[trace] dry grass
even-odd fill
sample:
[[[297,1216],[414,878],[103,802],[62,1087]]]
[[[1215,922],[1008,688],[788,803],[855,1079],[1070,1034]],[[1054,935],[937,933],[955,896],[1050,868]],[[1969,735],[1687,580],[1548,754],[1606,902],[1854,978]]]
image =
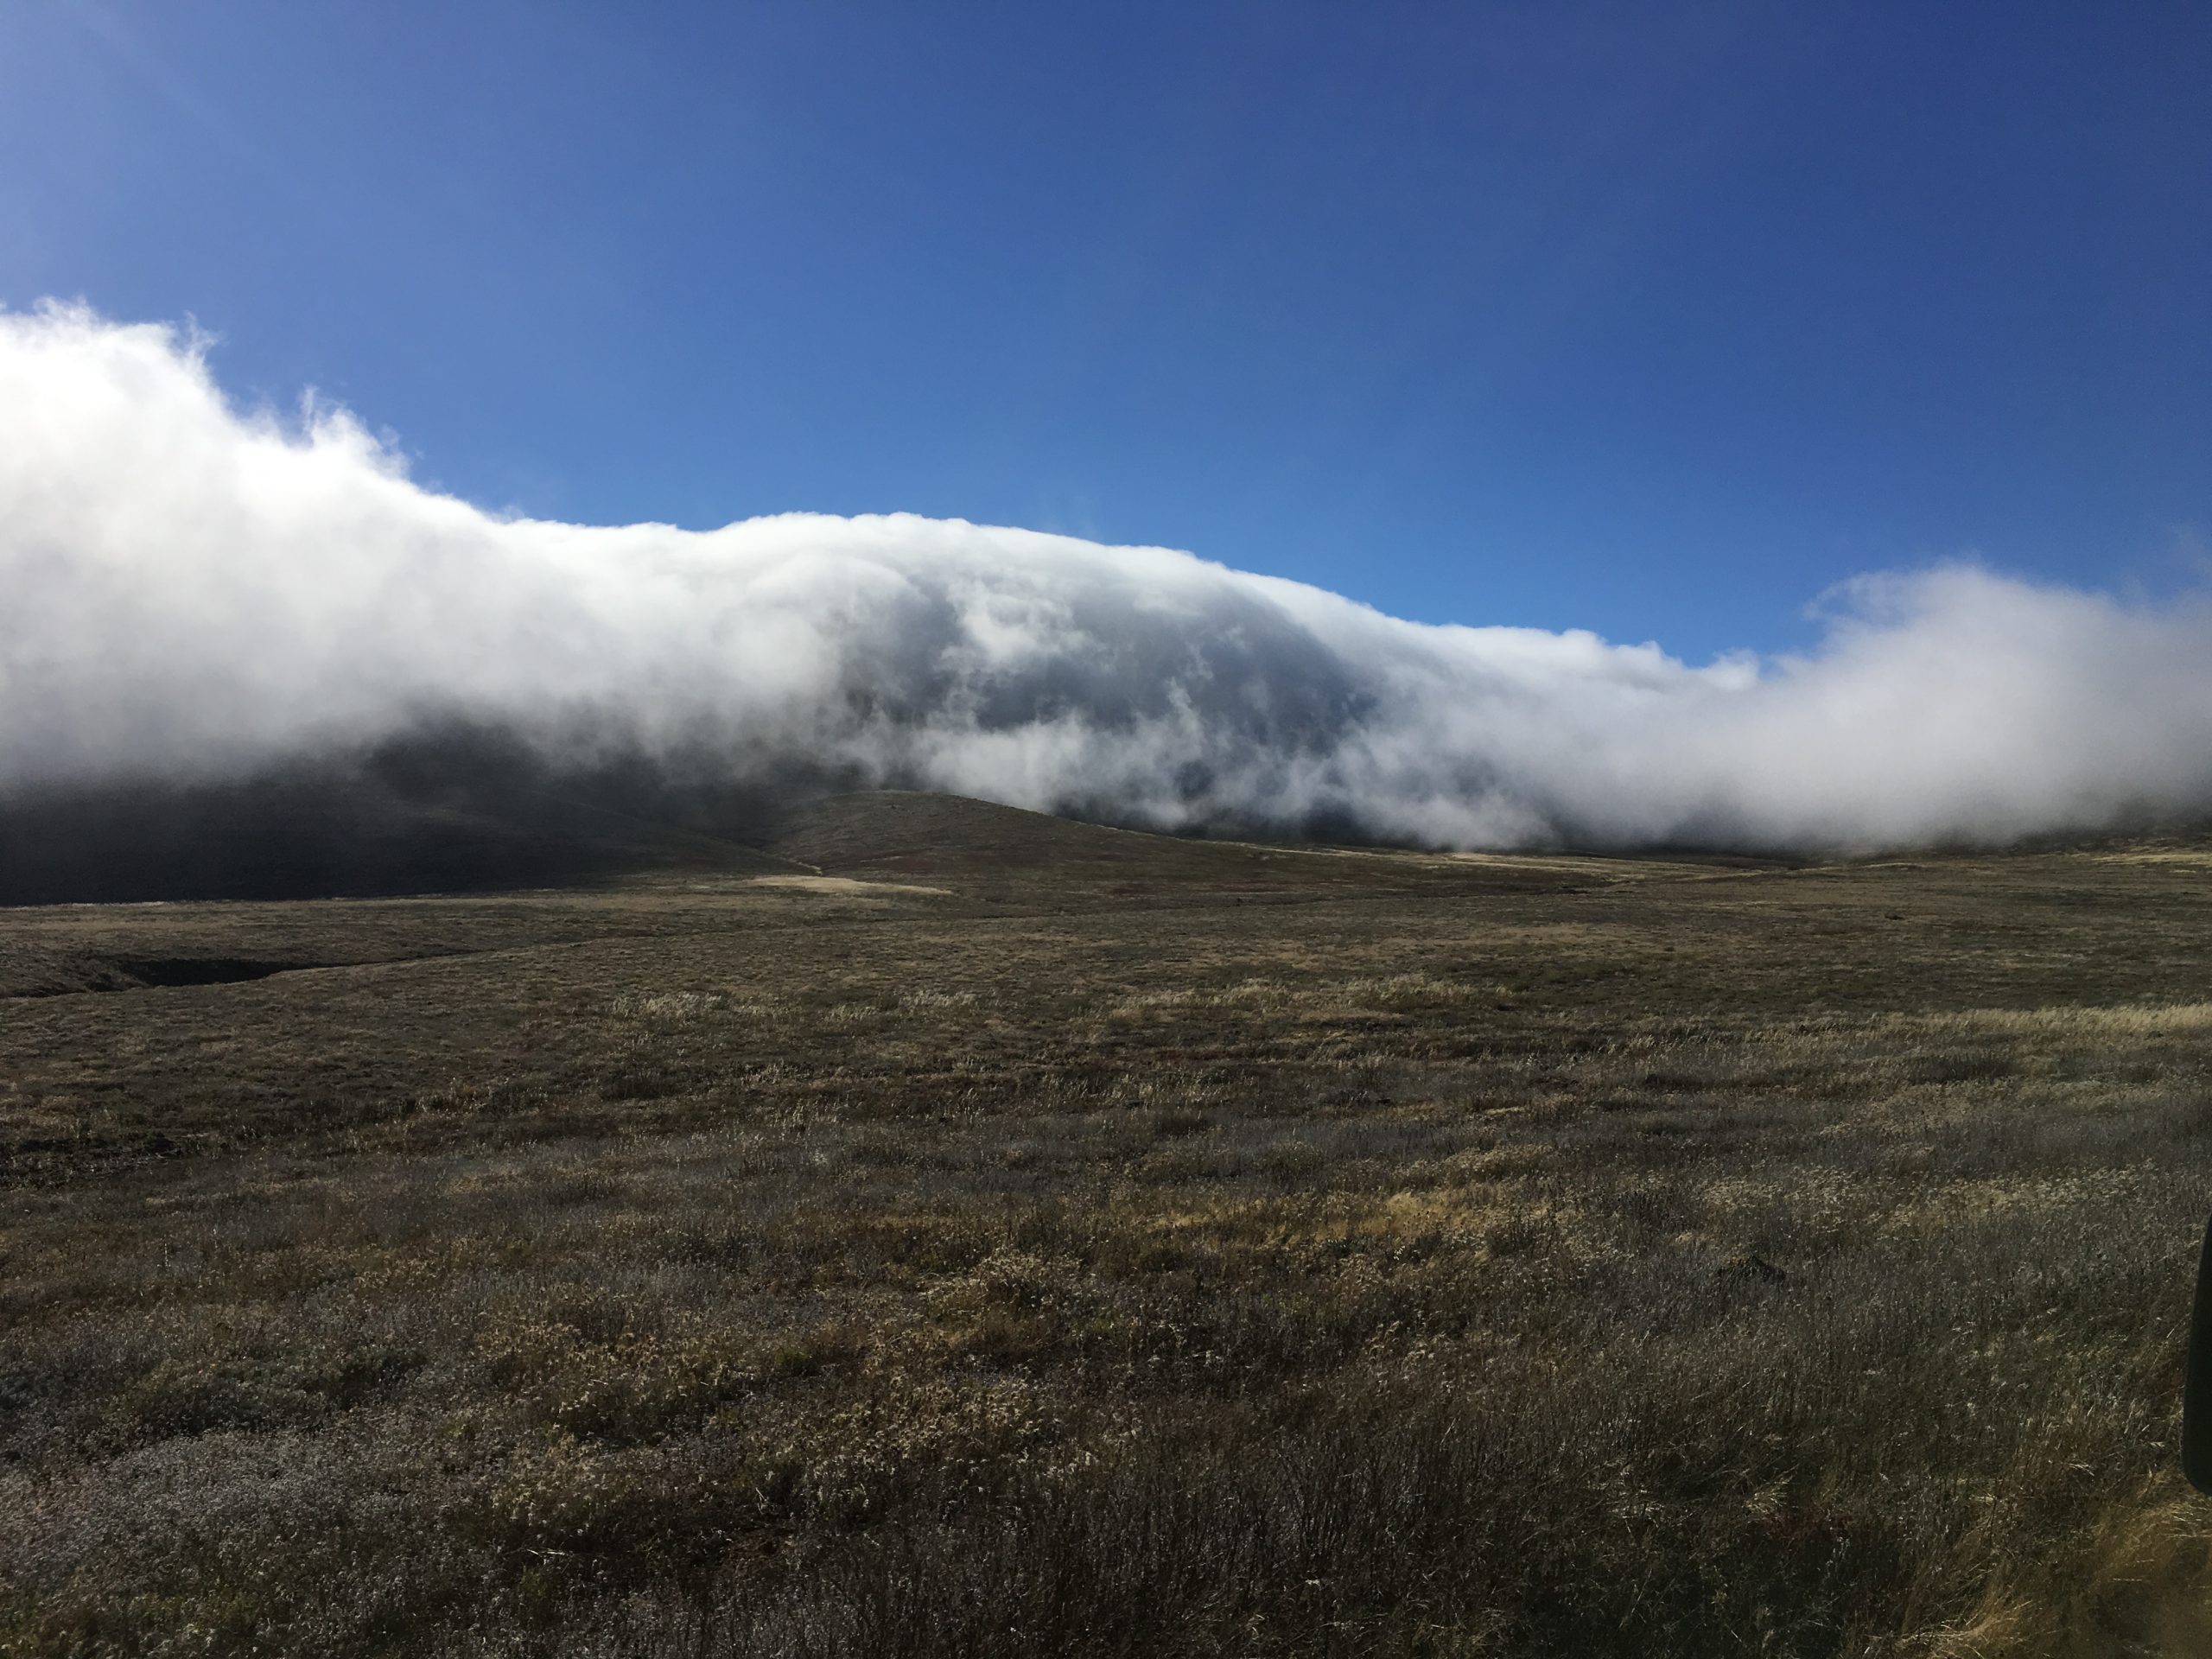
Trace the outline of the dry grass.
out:
[[[234,982],[41,995],[0,1004],[0,1116],[11,1173],[0,1269],[0,1643],[6,1651],[871,1655],[1004,1653],[2055,1655],[2205,1651],[2212,1519],[2170,1471],[2187,1280],[2212,1174],[2212,906],[2185,861],[2053,855],[1794,872],[1297,855],[1046,834],[990,817],[971,840],[1009,854],[980,876],[950,806],[887,842],[881,804],[807,826],[806,861],[949,893],[780,890],[709,880],[473,900],[17,912],[0,920],[0,969],[20,991],[139,982],[119,963],[314,961],[338,965]]]

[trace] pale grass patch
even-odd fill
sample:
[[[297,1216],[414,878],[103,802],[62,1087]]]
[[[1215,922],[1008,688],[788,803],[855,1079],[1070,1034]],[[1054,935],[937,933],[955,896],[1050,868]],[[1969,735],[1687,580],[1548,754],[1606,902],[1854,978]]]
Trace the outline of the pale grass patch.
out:
[[[1255,976],[1224,986],[1180,988],[1130,994],[1104,1009],[1109,1020],[1141,1020],[1148,1015],[1205,1012],[1230,1012],[1249,1015],[1287,1011],[1332,988],[1324,982],[1296,987],[1275,978]]]
[[[2188,1003],[2128,1005],[2082,1007],[2047,1007],[2031,1010],[1978,1010],[1961,1014],[1922,1017],[1925,1028],[1942,1029],[1954,1022],[1968,1029],[1994,1031],[2031,1037],[2078,1034],[2083,1036],[2135,1038],[2212,1031],[2212,1001]]]
[[[2195,1659],[2212,1649],[2212,1530],[2201,1497],[2171,1498],[2167,1482],[2148,1483],[2133,1504],[2104,1514],[2083,1541],[2082,1559],[2069,1564],[2069,1582],[2056,1586],[2037,1570],[2045,1564],[2021,1558],[2003,1536],[1968,1537],[1955,1553],[1961,1566],[1980,1555],[2002,1562],[1971,1613],[1947,1628],[1928,1633],[1915,1647],[1939,1659],[1999,1659],[1999,1656],[2032,1656],[2034,1659],[2099,1659],[2120,1651],[2148,1659]],[[2137,1632],[2136,1641],[2115,1646],[2115,1630]],[[1987,1531],[1994,1535],[2002,1522],[1993,1518]]]
[[[1104,1009],[1104,1017],[1109,1020],[1141,1020],[1150,1014],[1173,1013],[1205,1006],[1204,994],[1191,988],[1134,994],[1122,997]]]
[[[2011,1215],[2038,1216],[2079,1209],[2103,1211],[2120,1203],[2145,1179],[2145,1170],[2095,1170],[2043,1176],[2005,1176],[1945,1181],[1938,1187],[1895,1203],[1872,1224],[1885,1233],[1940,1234],[1968,1221],[1981,1222]]]
[[[1831,1234],[1863,1224],[1879,1201],[1868,1180],[1815,1166],[1800,1170],[1783,1194],[1770,1176],[1728,1176],[1700,1184],[1691,1195],[1706,1213],[1709,1230],[1725,1230],[1743,1217],[1759,1215],[1783,1201],[1797,1224],[1815,1235]]]
[[[977,997],[974,991],[949,992],[928,989],[914,989],[901,993],[898,1000],[901,1010],[908,1013],[926,1014],[971,1008],[976,1004]]]
[[[1868,1038],[1888,1033],[1924,1039],[1934,1037],[1979,1038],[1997,1035],[2043,1043],[2105,1038],[2134,1039],[2212,1031],[2212,1001],[2081,1006],[2049,1005],[2032,1008],[1974,1008],[1931,1013],[1888,1013],[1855,1020],[1838,1018],[1799,1020],[1746,1034],[1748,1040],[1769,1046],[1801,1047],[1808,1053],[1846,1046],[1863,1055],[1869,1050]]]
[[[945,1472],[1004,1459],[1058,1435],[1059,1426],[1052,1403],[1035,1385],[1021,1378],[960,1379],[887,1377],[881,1393],[812,1421],[784,1451],[785,1457],[806,1469],[805,1483],[814,1501],[832,1514],[857,1519],[876,1510],[902,1473],[918,1465]]]
[[[1478,1000],[1491,1001],[1504,993],[1503,986],[1457,980],[1422,972],[1402,972],[1395,974],[1355,977],[1341,982],[1336,988],[1348,1001],[1369,1000],[1388,1005],[1411,1003],[1451,1003]]]
[[[677,1024],[695,1021],[729,1010],[726,998],[717,994],[690,992],[628,993],[616,997],[608,1004],[610,1011],[618,1017],[646,1020],[660,1024]]]
[[[1495,982],[1456,979],[1422,971],[1313,978],[1294,983],[1272,977],[1250,977],[1224,987],[1174,988],[1136,993],[1123,997],[1104,1010],[1106,1019],[1127,1021],[1160,1015],[1219,1013],[1250,1017],[1272,1016],[1306,1020],[1336,1019],[1364,1007],[1496,1003],[1512,995],[1509,988]]]
[[[2123,865],[2161,867],[2181,871],[2212,871],[2212,853],[2202,849],[2142,849],[2125,851],[2079,855],[2083,858],[2100,863]]]
[[[950,890],[930,886],[861,880],[849,877],[800,874],[777,874],[749,878],[746,885],[754,887],[848,896],[870,896],[894,894],[950,896]]]
[[[1354,1230],[1363,1236],[1384,1239],[1439,1238],[1457,1243],[1471,1243],[1485,1236],[1490,1226],[1508,1213],[1503,1206],[1472,1205],[1462,1195],[1431,1191],[1392,1192],[1355,1223]]]

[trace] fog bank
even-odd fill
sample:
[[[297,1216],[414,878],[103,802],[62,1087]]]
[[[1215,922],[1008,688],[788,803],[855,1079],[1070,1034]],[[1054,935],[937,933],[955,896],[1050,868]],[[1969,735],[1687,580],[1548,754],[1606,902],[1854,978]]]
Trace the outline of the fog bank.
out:
[[[1653,646],[1611,645],[1587,632],[1410,624],[1309,586],[1229,569],[1181,552],[910,517],[770,517],[705,532],[503,518],[411,483],[396,454],[341,410],[285,418],[233,408],[211,378],[200,344],[176,331],[54,307],[0,316],[0,798],[129,782],[222,782],[456,720],[510,732],[550,765],[601,766],[615,755],[713,781],[805,773],[938,789],[1161,828],[1311,828],[1456,848],[1696,844],[1794,851],[1854,850],[2084,830],[2212,808],[2212,610],[2200,601],[2143,607],[1964,566],[1866,578],[1828,597],[1824,640],[1808,657],[1688,665]]]

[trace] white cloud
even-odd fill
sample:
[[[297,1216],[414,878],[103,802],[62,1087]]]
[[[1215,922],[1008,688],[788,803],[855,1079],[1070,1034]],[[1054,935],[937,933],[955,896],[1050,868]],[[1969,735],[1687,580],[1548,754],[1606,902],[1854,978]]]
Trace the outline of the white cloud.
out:
[[[1960,567],[1867,578],[1829,596],[1827,639],[1811,657],[1696,666],[1582,632],[1412,625],[1305,585],[1232,571],[1182,553],[914,518],[781,516],[701,532],[503,519],[415,486],[394,456],[343,411],[312,411],[301,429],[231,409],[207,372],[202,343],[162,327],[113,325],[79,308],[0,317],[0,789],[138,777],[232,776],[296,756],[379,741],[444,714],[510,725],[549,750],[596,736],[742,772],[798,760],[1042,808],[1077,806],[1141,823],[1303,823],[1325,814],[1381,836],[1445,844],[1707,842],[1784,848],[1866,848],[2102,826],[2133,812],[2193,813],[2212,807],[2212,613],[2200,601],[2151,607]]]

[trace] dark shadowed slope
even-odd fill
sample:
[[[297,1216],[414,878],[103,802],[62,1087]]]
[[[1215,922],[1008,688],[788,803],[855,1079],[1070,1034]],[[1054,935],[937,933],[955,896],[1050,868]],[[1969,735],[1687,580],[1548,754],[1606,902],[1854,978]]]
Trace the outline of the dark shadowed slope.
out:
[[[495,768],[468,775],[423,777],[368,761],[308,764],[239,782],[191,785],[141,784],[45,792],[0,800],[0,906],[170,899],[270,899],[482,891],[574,885],[655,869],[766,874],[795,868],[771,854],[669,821],[657,799],[584,798],[557,781]]]

